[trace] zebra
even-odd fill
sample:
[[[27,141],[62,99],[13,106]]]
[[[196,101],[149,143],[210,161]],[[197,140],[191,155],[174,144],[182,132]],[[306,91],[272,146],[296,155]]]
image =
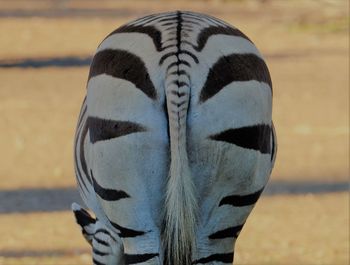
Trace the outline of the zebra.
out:
[[[95,216],[74,202],[72,210],[86,240],[91,244],[93,263],[97,265],[116,264],[157,264],[178,265],[201,264],[232,264],[234,259],[234,246],[237,238],[254,206],[264,189],[273,168],[276,155],[276,136],[272,120],[272,83],[268,68],[262,56],[249,38],[236,28],[214,17],[190,11],[175,11],[146,16],[123,25],[108,35],[99,45],[91,63],[87,84],[87,93],[82,105],[75,136],[74,151],[76,178],[82,199]]]

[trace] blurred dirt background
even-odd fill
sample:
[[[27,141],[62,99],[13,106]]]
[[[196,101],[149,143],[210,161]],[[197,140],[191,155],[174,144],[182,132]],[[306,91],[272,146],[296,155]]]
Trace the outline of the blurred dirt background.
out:
[[[254,264],[349,264],[349,195],[348,191],[349,171],[349,2],[345,0],[206,0],[187,1],[153,0],[114,1],[70,0],[16,0],[12,1],[0,0],[0,132],[1,163],[0,175],[0,265],[17,264],[60,265],[91,264],[89,250],[69,210],[70,197],[60,199],[59,195],[71,194],[76,189],[73,169],[72,144],[76,121],[85,90],[89,61],[100,41],[109,33],[123,23],[146,14],[172,10],[190,10],[212,14],[236,26],[252,39],[265,57],[272,76],[274,87],[274,120],[276,127],[279,147],[276,165],[271,180],[271,189],[261,198],[238,239],[235,256],[235,264],[247,265]]]

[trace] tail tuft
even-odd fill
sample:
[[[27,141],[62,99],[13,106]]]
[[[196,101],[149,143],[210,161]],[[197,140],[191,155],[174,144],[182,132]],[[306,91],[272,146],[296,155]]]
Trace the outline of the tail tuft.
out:
[[[71,207],[72,210],[75,216],[76,222],[80,225],[82,233],[84,237],[91,246],[93,238],[95,227],[96,219],[95,219],[84,209],[78,204],[77,203],[73,203]]]
[[[180,264],[185,265],[190,265],[192,261],[192,253],[195,248],[195,238],[196,216],[197,201],[195,196],[194,187],[189,170],[187,161],[184,161],[184,157],[175,156],[171,163],[170,174],[166,199],[166,212],[164,232],[165,260],[167,265],[176,265]]]

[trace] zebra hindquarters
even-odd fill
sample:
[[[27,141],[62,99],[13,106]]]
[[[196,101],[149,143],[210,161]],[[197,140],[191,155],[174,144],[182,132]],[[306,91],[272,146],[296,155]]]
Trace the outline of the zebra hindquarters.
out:
[[[224,87],[216,94],[210,98],[200,102],[192,102],[188,120],[189,128],[188,138],[190,165],[197,192],[200,199],[197,235],[197,253],[194,259],[196,263],[217,264],[215,262],[232,263],[234,255],[233,246],[249,214],[264,188],[268,180],[273,164],[273,140],[271,114],[271,87],[264,83],[252,80],[244,82],[233,82]]]
[[[87,153],[87,161],[97,200],[101,206],[110,226],[121,238],[124,246],[126,264],[160,264],[161,255],[160,230],[162,221],[159,213],[164,199],[163,190],[165,185],[168,167],[168,153],[169,145],[167,135],[166,118],[161,105],[150,99],[141,91],[134,88],[132,84],[123,80],[103,75],[95,77],[89,81],[87,100],[90,144]]]

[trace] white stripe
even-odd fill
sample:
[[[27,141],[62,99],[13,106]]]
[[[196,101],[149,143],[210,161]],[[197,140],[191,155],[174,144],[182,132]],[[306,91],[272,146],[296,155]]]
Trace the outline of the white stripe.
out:
[[[242,82],[234,82],[226,86],[214,96],[209,99],[204,103],[192,108],[188,116],[188,124],[191,129],[193,137],[204,139],[213,134],[232,128],[236,128],[258,124],[270,124],[271,120],[271,89],[266,83],[255,81],[244,81]],[[199,96],[193,98],[195,106]]]
[[[87,111],[89,116],[92,116],[106,119],[126,121],[135,122],[150,128],[157,127],[161,124],[166,124],[165,115],[159,102],[155,102],[139,89],[135,87],[135,85],[128,81],[103,74],[98,76],[91,78],[88,84],[88,90],[87,103],[89,107]]]
[[[202,60],[210,64],[215,63],[220,57],[232,54],[254,54],[259,57],[263,59],[260,53],[257,49],[253,43],[242,37],[238,36],[234,36],[221,34],[216,34],[218,35],[213,35],[209,37],[205,46],[202,51],[199,55],[199,60],[202,61]]]

